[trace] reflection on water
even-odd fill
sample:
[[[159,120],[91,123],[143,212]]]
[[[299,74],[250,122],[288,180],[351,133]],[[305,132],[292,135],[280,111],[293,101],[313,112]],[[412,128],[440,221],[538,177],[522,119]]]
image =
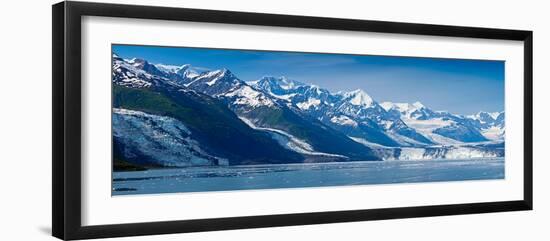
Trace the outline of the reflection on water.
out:
[[[287,164],[217,167],[200,167],[169,169],[160,169],[130,172],[113,172],[113,195],[166,193],[241,190],[283,188],[312,187],[353,185],[404,183],[450,181],[497,179],[504,179],[504,158],[494,158],[492,159],[467,160],[388,161],[376,162],[320,163],[304,164]]]

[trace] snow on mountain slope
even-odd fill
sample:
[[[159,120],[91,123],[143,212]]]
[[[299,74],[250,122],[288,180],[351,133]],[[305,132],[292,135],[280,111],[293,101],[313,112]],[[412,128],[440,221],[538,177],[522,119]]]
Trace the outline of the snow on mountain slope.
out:
[[[225,93],[231,89],[233,89],[238,86],[245,85],[245,82],[239,79],[232,73],[226,69],[220,69],[222,70],[217,70],[205,72],[198,76],[192,79],[192,81],[185,85],[187,87],[209,95],[213,96]]]
[[[282,77],[264,76],[258,80],[249,82],[250,85],[263,90],[274,95],[285,95],[290,93],[290,91],[294,90],[298,87],[306,85],[294,80],[289,79],[286,77]]]
[[[270,95],[278,99],[284,100],[288,102],[289,102],[293,99],[292,98],[296,96],[296,95],[294,92],[293,94],[279,95],[272,94]]]
[[[180,66],[168,65],[162,64],[154,64],[156,68],[164,72],[169,73],[175,73],[182,67]]]
[[[477,127],[485,137],[491,140],[504,140],[505,136],[505,126],[504,122],[505,120],[505,116],[504,112],[479,112],[473,115],[467,117],[472,120],[473,125]]]
[[[414,128],[425,131],[432,131],[442,127],[444,127],[449,126],[456,122],[449,119],[441,118],[433,118],[435,119],[426,120],[406,119],[404,119],[405,123]]]
[[[200,67],[196,67],[192,66],[189,64],[184,64],[186,65],[182,65],[176,72],[176,74],[189,78],[193,78],[197,77],[203,73],[207,71],[209,71],[209,69]]]
[[[227,69],[221,69],[212,71],[204,72],[200,75],[194,78],[193,81],[186,85],[187,88],[221,99],[228,99],[233,106],[233,109],[237,109],[245,111],[262,106],[269,107],[274,107],[276,104],[270,97],[262,92],[255,89],[250,86],[245,82],[236,77],[234,74]]]
[[[355,92],[341,94],[343,97],[341,101],[337,102],[335,112],[344,114],[352,118],[356,121],[379,129],[395,140],[403,145],[426,145],[433,144],[432,141],[427,138],[413,128],[409,127],[400,117],[389,113],[386,110],[363,91],[353,91]]]
[[[478,114],[467,116],[470,118],[475,120],[479,120],[482,124],[495,122],[495,121],[501,113],[502,112],[485,112],[481,111],[477,113]]]
[[[503,127],[496,126],[492,126],[492,127],[481,129],[481,133],[487,138],[491,140],[504,140],[505,136],[505,131]]]
[[[419,102],[411,104],[405,103],[397,103],[385,102],[381,104],[391,115],[400,117],[406,124],[424,135],[435,143],[448,145],[457,144],[464,142],[475,142],[486,141],[487,139],[483,134],[482,127],[466,117],[456,115],[443,111],[434,111],[428,108]]]
[[[356,119],[362,121],[369,119],[378,122],[384,117],[385,110],[378,105],[365,91],[359,89],[350,92],[346,92],[340,95],[341,99],[335,104],[337,111]]]
[[[220,74],[216,73],[206,73],[196,78],[195,82],[188,87],[190,88],[218,99],[228,104],[228,106],[236,115],[252,120],[257,127],[268,128],[281,130],[295,137],[308,141],[315,150],[315,152],[324,153],[334,153],[342,156],[347,155],[356,159],[375,160],[376,158],[370,155],[370,150],[367,148],[354,142],[341,133],[334,130],[320,122],[313,120],[297,107],[289,107],[286,101],[275,97],[239,79],[226,70],[224,70],[226,77],[220,78],[214,82],[211,86],[205,87],[205,82],[210,82]],[[317,101],[312,98],[309,102],[303,103],[303,108],[307,108],[314,109],[321,105],[320,101]],[[284,88],[295,87],[297,91],[301,91],[310,92],[309,85],[307,89],[303,89],[296,83],[286,80],[285,84],[295,83]],[[335,161],[345,161],[340,158],[329,158]]]
[[[404,147],[411,146],[426,146],[427,144],[423,142],[420,142],[414,139],[410,138],[406,136],[391,132],[388,132],[388,136],[389,136],[394,140],[401,146],[406,146]]]
[[[352,119],[344,115],[340,115],[338,116],[334,116],[329,120],[332,122],[336,124],[342,125],[346,125],[356,127],[358,126],[358,123]]]
[[[191,79],[196,77],[200,75],[205,72],[209,71],[208,69],[200,67],[196,67],[192,66],[189,64],[185,64],[180,66],[161,64],[154,64],[155,67],[161,71],[167,74],[176,74],[184,78]]]
[[[360,89],[355,90],[350,92],[347,92],[342,95],[344,100],[342,101],[347,101],[353,105],[360,106],[367,108],[373,106],[374,102],[374,100],[364,91]]]
[[[322,105],[326,105],[334,101],[329,98],[333,98],[329,92],[317,86],[304,84],[304,83],[289,79],[285,77],[277,77],[267,76],[255,81],[248,82],[251,86],[269,95],[278,99],[284,100],[293,105],[299,105],[302,107],[308,107],[315,102],[315,106],[321,108]]]
[[[151,80],[153,76],[145,71],[137,68],[135,66],[119,57],[115,54],[113,54],[112,81],[117,84],[128,87],[137,88],[146,88],[152,86]]]
[[[191,166],[219,165],[223,165],[227,164],[227,160],[210,155],[201,148],[199,142],[191,138],[191,132],[184,124],[177,120],[170,117],[154,115],[132,110],[113,108],[112,124],[113,138],[120,150],[126,158],[140,157],[133,161],[148,162],[142,164],[150,164],[164,166],[182,167]]]
[[[374,148],[392,148],[383,145],[379,145],[381,144],[371,142],[363,138],[361,138],[349,136],[350,139],[354,140],[354,141],[369,147]]]
[[[359,121],[363,121],[369,119],[376,121],[370,118],[385,111],[365,92],[361,90],[354,90],[354,91],[335,94],[340,98],[334,104],[334,112],[339,112],[346,115]]]
[[[113,60],[112,71],[112,80],[114,84],[132,88],[150,88],[156,86],[164,85],[166,88],[167,84],[176,88],[187,82],[188,78],[184,76],[181,76],[168,70],[173,68],[173,66],[158,65],[152,64],[145,60],[134,58],[129,60],[120,58],[114,53],[112,59]]]
[[[313,107],[314,108],[318,107],[319,106],[321,102],[319,99],[313,98],[308,98],[307,101],[301,102],[296,104],[298,107],[299,108],[303,110],[307,110]]]
[[[276,129],[271,128],[259,127],[255,125],[252,121],[247,119],[243,117],[239,117],[242,121],[254,129],[269,132],[272,136],[272,138],[278,142],[282,146],[290,150],[294,151],[298,153],[309,155],[326,156],[343,158],[347,158],[347,157],[340,155],[320,152],[316,152],[310,144],[303,140],[299,139],[288,133],[284,131]]]
[[[404,118],[403,120],[407,125],[416,130],[425,136],[431,139],[434,143],[446,145],[451,145],[463,143],[463,142],[437,134],[437,133],[433,132],[438,129],[453,125],[455,122],[451,120],[442,118],[437,118],[425,120],[421,120]]]
[[[253,87],[287,103],[290,107],[295,106],[298,111],[305,113],[342,132],[347,135],[367,139],[378,144],[391,145],[397,145],[385,132],[391,132],[397,135],[402,135],[415,140],[420,143],[427,144],[431,144],[429,140],[410,128],[397,117],[389,115],[383,108],[364,91],[360,89],[343,93],[331,93],[327,90],[314,85],[310,85],[283,77],[278,78],[274,77],[265,77],[261,79],[250,83]],[[355,130],[349,128],[351,121],[357,124],[353,125]],[[344,116],[350,120],[348,121],[338,120]]]
[[[494,119],[496,120],[501,113],[502,112],[489,112],[488,114]]]
[[[249,107],[253,107],[266,106],[270,107],[276,105],[272,100],[268,98],[262,93],[253,89],[249,86],[240,86],[229,92],[224,94],[224,96],[234,98],[232,103],[235,105],[245,105]]]
[[[380,104],[385,110],[394,115],[399,116],[402,118],[410,119],[423,120],[429,119],[435,116],[436,114],[435,112],[425,106],[421,103],[417,101],[412,104],[408,103],[400,103],[384,102]]]

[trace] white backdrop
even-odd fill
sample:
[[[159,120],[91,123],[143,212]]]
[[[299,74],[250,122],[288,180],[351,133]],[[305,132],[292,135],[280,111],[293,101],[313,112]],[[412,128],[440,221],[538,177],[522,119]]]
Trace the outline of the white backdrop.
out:
[[[467,0],[451,2],[421,0],[411,1],[386,0],[373,2],[346,0],[331,3],[312,0],[247,1],[243,0],[221,1],[208,0],[170,1],[153,0],[127,1],[111,1],[112,2],[135,3],[243,11],[264,12],[366,19],[507,28],[530,29],[535,31],[534,45],[535,117],[535,211],[379,221],[230,231],[156,236],[154,240],[291,240],[300,239],[332,240],[336,239],[357,240],[373,239],[394,240],[402,239],[413,240],[503,240],[547,240],[550,236],[547,228],[550,215],[550,195],[544,185],[550,182],[550,176],[545,173],[550,167],[544,153],[546,136],[550,135],[546,120],[550,117],[544,104],[550,101],[548,80],[550,75],[544,71],[549,63],[545,54],[550,54],[550,24],[546,23],[548,6],[544,6],[544,1],[515,1],[511,4],[500,1],[471,1]],[[3,192],[0,207],[0,240],[55,240],[47,234],[51,229],[51,167],[51,13],[50,6],[54,1],[12,1],[0,9],[2,36],[0,64],[3,68],[0,107],[3,112],[0,122],[0,135],[2,159],[2,172],[0,176],[0,187]],[[119,240],[151,240],[151,237],[119,238]]]
[[[319,30],[293,29],[273,27],[243,26],[165,21],[94,17],[84,17],[82,21],[82,78],[84,111],[82,115],[86,139],[83,143],[82,167],[83,183],[83,225],[99,225],[104,224],[193,219],[345,210],[484,202],[497,201],[520,200],[523,196],[523,43],[516,41],[506,41],[416,36]],[[131,195],[123,197],[111,197],[111,163],[103,160],[110,160],[111,150],[111,83],[109,79],[112,70],[110,65],[111,43],[197,46],[243,49],[264,49],[294,51],[435,57],[505,60],[505,95],[507,99],[520,101],[506,101],[506,142],[505,179],[462,182],[416,183],[393,185],[361,185],[344,187],[280,189],[232,192],[185,193],[166,195]],[[187,36],[202,36],[199,38],[191,38]]]

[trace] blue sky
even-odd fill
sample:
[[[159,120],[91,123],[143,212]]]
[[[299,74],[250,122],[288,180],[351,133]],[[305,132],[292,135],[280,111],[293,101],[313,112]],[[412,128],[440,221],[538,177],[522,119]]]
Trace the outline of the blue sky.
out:
[[[419,101],[435,110],[446,110],[459,114],[473,114],[479,111],[502,111],[504,107],[504,61],[470,60],[381,56],[306,53],[288,52],[214,49],[198,48],[114,45],[112,50],[123,58],[143,58],[152,63],[159,63],[173,65],[190,64],[194,66],[215,69],[227,68],[241,79],[247,81],[259,79],[263,76],[283,76],[303,82],[318,85],[331,91],[347,91],[361,88],[378,101],[411,102]]]

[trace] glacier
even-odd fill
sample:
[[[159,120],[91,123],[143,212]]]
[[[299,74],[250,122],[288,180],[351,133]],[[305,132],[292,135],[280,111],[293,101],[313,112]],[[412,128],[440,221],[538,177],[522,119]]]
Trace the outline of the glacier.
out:
[[[433,146],[435,147],[416,148],[412,147],[392,148],[377,148],[375,150],[382,159],[386,161],[405,160],[420,160],[443,159],[475,159],[504,157],[504,148],[487,148],[476,146]]]
[[[328,153],[318,152],[314,151],[313,147],[305,141],[295,137],[287,132],[280,130],[271,128],[259,127],[254,125],[253,121],[247,119],[243,117],[239,117],[242,121],[254,129],[259,130],[265,131],[271,134],[273,139],[275,139],[280,145],[284,147],[302,154],[318,156],[326,156],[331,157],[348,158],[342,155]]]
[[[121,150],[114,150],[123,153],[125,158],[132,159],[136,162],[148,162],[146,164],[173,167],[203,166],[218,165],[227,165],[229,161],[209,154],[200,147],[200,143],[191,137],[191,131],[182,123],[174,118],[149,114],[139,111],[115,108],[113,108],[112,116],[113,138]]]

